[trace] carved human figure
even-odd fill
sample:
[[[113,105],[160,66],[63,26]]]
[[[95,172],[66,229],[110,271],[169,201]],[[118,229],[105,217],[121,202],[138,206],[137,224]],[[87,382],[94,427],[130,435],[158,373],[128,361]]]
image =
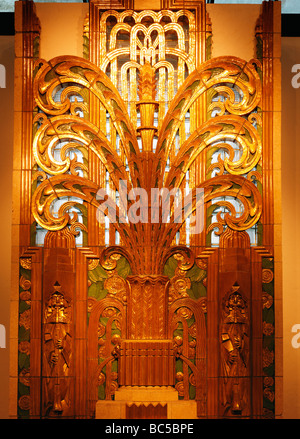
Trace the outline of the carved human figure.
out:
[[[50,297],[46,306],[45,315],[44,338],[45,343],[44,348],[44,354],[46,358],[46,363],[45,365],[47,377],[46,382],[46,388],[47,396],[46,401],[48,402],[47,411],[52,410],[57,414],[62,413],[64,409],[68,404],[68,386],[66,377],[68,376],[70,366],[71,350],[70,319],[70,306],[63,294],[59,292],[56,285],[56,288]]]
[[[249,321],[246,302],[239,291],[239,285],[234,285],[229,293],[224,299],[222,313],[223,311],[221,330],[221,359],[224,377],[223,394],[223,403],[225,407],[224,413],[228,413],[229,409],[235,415],[240,415],[245,407],[247,402],[245,379],[240,379],[248,375],[249,338]]]

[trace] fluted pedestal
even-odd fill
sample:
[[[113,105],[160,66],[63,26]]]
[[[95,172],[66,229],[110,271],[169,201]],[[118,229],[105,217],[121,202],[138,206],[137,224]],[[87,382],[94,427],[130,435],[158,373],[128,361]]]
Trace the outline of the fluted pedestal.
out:
[[[96,419],[197,419],[197,403],[192,400],[178,400],[178,393],[172,386],[121,386],[115,393],[115,401],[98,401],[96,404]]]

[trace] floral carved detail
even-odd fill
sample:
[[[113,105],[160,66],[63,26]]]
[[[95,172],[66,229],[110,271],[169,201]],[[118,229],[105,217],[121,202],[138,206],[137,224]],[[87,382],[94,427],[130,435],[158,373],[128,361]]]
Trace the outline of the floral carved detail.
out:
[[[269,350],[270,349],[266,348],[264,349],[263,350],[263,367],[266,368],[273,364],[274,360],[274,352]]]
[[[31,325],[31,310],[29,309],[20,314],[19,319],[19,325],[24,327],[26,330],[30,329]]]
[[[263,309],[264,308],[270,309],[272,307],[273,303],[273,297],[269,294],[265,292],[264,292],[262,296],[263,305]]]
[[[123,302],[126,302],[127,298],[127,293],[128,287],[127,283],[122,277],[117,274],[113,274],[107,278],[104,283],[104,287],[108,290],[108,296],[117,298]]]
[[[24,395],[20,397],[18,401],[18,404],[21,410],[29,410],[31,406],[31,399],[29,395]]]
[[[20,263],[21,265],[24,269],[31,270],[31,258],[20,258]]]
[[[263,269],[262,272],[262,279],[263,283],[269,283],[273,280],[274,274],[272,270],[270,269]]]

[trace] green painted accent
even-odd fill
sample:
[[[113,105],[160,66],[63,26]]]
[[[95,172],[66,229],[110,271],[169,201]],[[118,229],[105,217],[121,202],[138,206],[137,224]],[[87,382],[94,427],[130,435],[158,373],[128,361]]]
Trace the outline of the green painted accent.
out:
[[[206,40],[206,60],[207,60],[211,59],[212,55],[212,35],[209,35]]]
[[[207,271],[200,269],[195,263],[186,273],[186,277],[190,279],[191,283],[191,288],[186,290],[190,298],[196,301],[202,297],[206,297],[207,292],[203,282],[207,275]],[[164,275],[168,276],[171,280],[175,275],[175,271],[177,267],[177,261],[172,255],[167,261],[164,267]],[[184,339],[183,328],[183,324],[179,321],[176,328],[173,333],[173,338],[178,336]],[[175,373],[179,372],[183,372],[183,360],[177,359],[175,362]],[[189,399],[195,399],[196,393],[196,388],[189,383]],[[192,317],[186,320],[187,325],[189,329],[195,322],[195,318],[193,314]],[[190,342],[196,339],[188,333],[188,342]],[[192,371],[189,367],[189,377],[192,373]],[[188,360],[194,362],[193,358]],[[179,399],[183,399],[183,397],[179,396]],[[178,382],[176,379],[176,383]]]
[[[105,383],[99,386],[98,387],[98,396],[99,400],[104,400],[105,398]]]
[[[275,321],[274,300],[272,304],[269,308],[265,307],[262,312],[263,326],[263,349],[265,353],[266,360],[265,361],[265,367],[263,367],[264,382],[263,387],[263,407],[266,412],[268,417],[275,417],[275,344]],[[274,299],[274,258],[262,258],[262,269],[270,269],[273,273],[273,280],[268,283],[262,283],[262,291],[269,295]]]
[[[20,347],[18,354],[18,400],[17,415],[19,419],[30,419],[30,410],[25,410],[20,408],[19,404],[20,398],[25,397],[30,397],[30,386],[26,385],[22,377],[22,373],[26,374],[28,371],[30,374],[30,346],[28,354],[26,349],[24,353]],[[18,340],[21,347],[21,343],[25,344],[30,342],[31,333],[31,329],[26,327],[22,323],[22,314],[25,313],[23,317],[26,323],[30,325],[31,319],[27,318],[31,308],[31,304],[30,300],[23,300],[19,297],[19,323]],[[19,264],[19,280],[22,276],[26,280],[31,281],[31,270],[25,269]],[[19,290],[19,294],[28,292],[31,290],[24,290],[20,285]]]
[[[88,289],[88,297],[92,297],[96,299],[96,300],[100,300],[105,298],[108,292],[107,290],[103,288],[103,282],[95,282],[90,285]]]
[[[192,299],[196,300],[200,298],[206,296],[206,289],[203,284],[203,280],[206,278],[207,274],[205,270],[201,270],[195,263],[193,267],[186,272],[186,277],[190,279],[191,283],[191,288],[186,291]],[[164,267],[164,275],[168,276],[170,279],[175,276],[175,270],[177,267],[177,260],[172,255],[167,261]]]
[[[104,282],[108,277],[108,273],[102,266],[98,264],[94,269],[88,271],[88,279],[90,282],[88,289],[88,297],[92,297],[98,301],[102,300],[107,296],[108,292],[104,287]],[[125,279],[129,275],[132,273],[130,266],[127,260],[123,255],[116,262],[116,270],[119,276]],[[101,401],[105,399],[105,383],[98,387],[98,397]],[[111,327],[111,336],[116,334],[121,335],[121,332],[114,320]],[[118,372],[118,360],[114,360],[110,365],[112,372]],[[109,319],[108,317],[100,317],[99,323],[105,327]],[[98,363],[101,364],[105,359],[100,357],[98,359]],[[102,374],[106,374],[106,365],[102,370]],[[104,333],[101,339],[106,340],[106,333]],[[88,314],[88,320],[89,318],[89,312]]]
[[[256,37],[256,57],[260,60],[262,60],[263,54],[263,41],[261,37],[257,36]]]

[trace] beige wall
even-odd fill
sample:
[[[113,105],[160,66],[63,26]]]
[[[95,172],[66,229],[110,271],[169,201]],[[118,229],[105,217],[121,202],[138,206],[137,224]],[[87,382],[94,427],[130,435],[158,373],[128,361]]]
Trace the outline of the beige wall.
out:
[[[218,4],[207,4],[207,11],[211,20],[213,32],[212,55],[214,57],[225,55],[230,55],[239,57],[248,61],[254,57],[255,55],[256,44],[254,36],[254,31],[257,20],[260,14],[261,5],[242,5],[230,4],[226,5]]]
[[[0,324],[4,325],[6,330],[6,348],[0,348],[0,418],[8,418],[9,370],[9,336],[10,314],[10,292],[11,270],[11,223],[12,215],[11,211],[12,199],[12,174],[13,152],[13,108],[14,54],[14,37],[0,36],[0,64],[4,65],[6,69],[6,88],[0,88],[0,194],[1,205],[0,224],[1,235],[0,266],[0,278],[1,282],[0,293]]]
[[[83,50],[83,35],[82,37],[84,19],[88,13],[89,7],[88,3],[74,3],[70,9],[71,4],[57,3],[48,4],[46,3],[36,3],[36,13],[39,18],[41,26],[40,53],[41,58],[48,60],[57,56],[64,55],[82,56]]]
[[[283,332],[284,339],[283,348],[283,414],[285,418],[300,418],[300,348],[292,347],[292,337],[297,334],[292,333],[292,327],[300,322],[300,233],[298,227],[298,223],[300,216],[300,88],[294,88],[291,82],[295,73],[292,73],[292,66],[300,63],[300,38],[282,38],[282,45],[282,216],[283,226],[282,230],[283,252]]]
[[[261,5],[230,5],[207,4],[207,10],[211,20],[214,33],[212,49],[212,55],[215,57],[229,54],[249,60],[255,56],[255,41],[253,32],[261,9]],[[48,59],[61,55],[82,55],[82,27],[84,19],[88,12],[88,4],[73,3],[71,10],[69,4],[59,3],[52,4],[42,3],[36,3],[36,8],[37,14],[40,20],[42,32],[40,50],[41,58]],[[151,7],[151,0],[144,0],[143,3],[144,8]],[[138,2],[139,9],[143,6]]]

